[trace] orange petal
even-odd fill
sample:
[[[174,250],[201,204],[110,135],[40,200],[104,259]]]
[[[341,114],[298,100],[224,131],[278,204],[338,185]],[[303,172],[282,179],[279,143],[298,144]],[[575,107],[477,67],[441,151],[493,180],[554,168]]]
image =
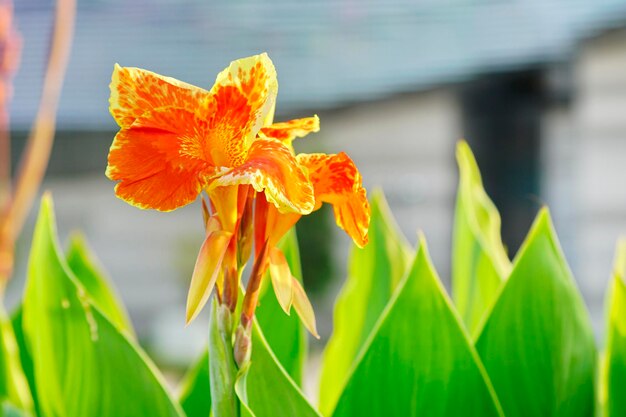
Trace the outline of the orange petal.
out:
[[[288,314],[290,314],[293,296],[292,285],[292,277],[289,265],[283,253],[279,249],[274,247],[270,250],[269,263],[269,270],[272,283],[277,299],[282,309]]]
[[[189,324],[199,313],[207,301],[216,282],[222,262],[232,235],[231,233],[222,231],[217,231],[209,234],[203,243],[196,261],[187,298],[186,315],[186,323]]]
[[[301,214],[292,212],[282,213],[274,206],[268,208],[266,233],[270,245],[275,246],[290,229],[298,222],[301,217]]]
[[[308,169],[309,176],[314,188],[316,207],[320,206],[322,201],[333,205],[337,225],[349,234],[357,246],[362,247],[369,241],[367,236],[370,218],[370,210],[366,195],[366,191],[362,185],[362,178],[355,164],[344,152],[335,155],[317,154],[301,154],[297,155],[297,161]]]
[[[246,161],[241,165],[236,167],[217,178],[211,183],[210,187],[240,184],[251,184],[258,193],[264,191],[267,201],[273,204],[282,212],[294,212],[302,214],[309,214],[314,209],[313,187],[287,146],[276,140],[257,139],[251,146]]]
[[[128,128],[122,129],[116,136],[110,149],[106,174],[108,178],[119,182],[115,189],[118,197],[140,208],[150,208],[162,211],[170,211],[194,201],[209,178],[214,174],[216,169],[206,155],[202,143],[203,132],[207,124],[195,114],[184,109],[172,109],[149,112],[140,117]]]
[[[212,218],[208,205],[204,196],[201,196],[201,201],[203,220],[207,234],[209,233],[209,222]],[[216,218],[215,220],[219,222]]]
[[[210,94],[205,90],[169,77],[162,76],[152,72],[138,68],[122,67],[115,64],[110,87],[111,93],[109,102],[111,113],[120,127],[127,128],[138,118],[142,116],[146,111],[166,107],[178,108],[193,112],[202,107],[200,103],[205,102]]]
[[[315,337],[319,339],[320,337],[318,333],[317,333],[315,316],[313,308],[303,288],[298,280],[292,277],[293,299],[293,306],[308,331]]]
[[[260,132],[264,137],[277,139],[288,145],[296,138],[302,138],[310,133],[319,131],[319,119],[317,115],[306,118],[296,119],[285,122],[275,123],[270,126],[262,128]]]
[[[217,165],[232,167],[243,163],[247,150],[255,138],[261,127],[273,110],[278,87],[275,68],[266,53],[231,62],[229,67],[218,75],[214,86],[211,91],[212,107],[214,111],[210,118],[211,132],[207,139],[213,152],[213,157]]]
[[[237,211],[238,196],[239,188],[236,186],[230,186],[226,187],[215,187],[208,192],[212,204],[215,209],[214,215],[219,219],[224,230],[235,233],[234,232],[236,228],[238,212]]]

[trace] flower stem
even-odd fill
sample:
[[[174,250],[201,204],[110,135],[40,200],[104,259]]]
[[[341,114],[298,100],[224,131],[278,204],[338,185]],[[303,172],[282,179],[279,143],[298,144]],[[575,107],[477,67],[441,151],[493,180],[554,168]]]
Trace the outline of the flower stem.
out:
[[[209,325],[209,356],[210,386],[212,402],[213,417],[239,417],[239,406],[235,390],[235,383],[238,370],[234,360],[232,340],[233,314],[227,306],[219,303],[214,297],[212,304],[211,318]]]
[[[266,241],[263,246],[258,255],[253,266],[247,286],[245,295],[243,300],[241,316],[241,325],[245,328],[249,329],[253,320],[254,314],[258,301],[260,284],[266,269],[267,261],[267,255],[269,251],[268,242]]]

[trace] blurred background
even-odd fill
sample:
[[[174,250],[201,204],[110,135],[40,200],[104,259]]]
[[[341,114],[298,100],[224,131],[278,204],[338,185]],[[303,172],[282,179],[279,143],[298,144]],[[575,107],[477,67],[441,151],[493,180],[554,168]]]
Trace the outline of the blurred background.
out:
[[[322,130],[296,144],[297,151],[347,152],[361,169],[367,188],[382,187],[401,228],[414,245],[418,228],[425,231],[439,275],[449,285],[451,232],[458,175],[453,153],[457,140],[466,137],[475,152],[487,190],[503,216],[503,239],[513,258],[540,206],[550,205],[561,242],[592,315],[597,333],[601,334],[602,303],[611,268],[616,238],[626,234],[626,0],[440,1],[301,1],[109,0],[80,0],[73,49],[58,116],[58,131],[44,188],[54,192],[60,234],[64,238],[75,228],[83,231],[119,290],[143,343],[161,362],[174,367],[186,364],[204,346],[206,319],[184,329],[184,305],[189,279],[203,235],[200,207],[197,203],[171,213],[145,212],[116,199],[112,183],[105,178],[106,157],[117,128],[108,111],[109,82],[114,63],[152,70],[209,89],[217,75],[231,60],[266,51],[276,64],[280,85],[276,120],[320,114]],[[305,283],[314,304],[323,341],[313,341],[313,351],[318,351],[332,330],[332,305],[344,277],[350,242],[335,226],[331,210],[322,210],[302,220],[298,230],[304,266]],[[16,24],[23,40],[22,62],[15,77],[10,113],[13,132],[12,166],[16,166],[39,101],[53,13],[52,0],[16,0]],[[34,213],[18,245],[17,269],[8,293],[9,306],[15,305],[22,292]]]

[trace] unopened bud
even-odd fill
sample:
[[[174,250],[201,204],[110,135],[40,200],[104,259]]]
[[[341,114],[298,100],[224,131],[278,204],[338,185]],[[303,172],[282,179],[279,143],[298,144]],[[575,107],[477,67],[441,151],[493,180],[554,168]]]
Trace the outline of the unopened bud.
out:
[[[240,370],[249,363],[251,355],[251,326],[247,326],[245,327],[240,323],[236,331],[234,347],[234,354],[235,360]]]

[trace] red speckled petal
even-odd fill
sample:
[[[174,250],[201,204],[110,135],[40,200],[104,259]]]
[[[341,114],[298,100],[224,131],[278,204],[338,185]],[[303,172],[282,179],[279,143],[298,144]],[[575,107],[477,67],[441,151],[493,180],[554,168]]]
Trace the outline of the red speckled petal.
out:
[[[316,207],[320,206],[323,201],[333,205],[337,225],[348,233],[352,238],[357,246],[362,247],[367,243],[368,239],[367,235],[370,218],[370,210],[366,195],[366,191],[362,185],[362,178],[355,164],[344,152],[335,155],[317,154],[297,154],[297,162],[308,169],[310,179],[314,188]]]
[[[210,186],[213,187],[240,184],[251,184],[257,192],[264,192],[267,201],[275,205],[281,213],[294,212],[301,214],[308,214],[314,209],[313,187],[287,146],[276,140],[264,140],[260,139],[253,142],[246,160],[243,164],[232,169],[213,181]]]
[[[213,158],[217,165],[231,167],[242,164],[246,157],[247,152],[263,123],[272,110],[275,102],[278,87],[275,68],[266,53],[231,62],[229,67],[218,75],[214,86],[211,91],[212,107],[214,111],[210,118],[210,135],[208,139],[213,150]]]
[[[269,138],[273,138],[289,145],[296,138],[300,138],[304,137],[310,133],[318,132],[320,128],[319,123],[319,118],[316,116],[305,118],[295,119],[285,122],[275,123],[270,126],[261,129],[261,135]]]
[[[209,97],[208,91],[180,81],[173,78],[163,76],[143,69],[126,67],[121,67],[115,64],[110,87],[111,93],[109,102],[111,113],[120,127],[126,128],[133,124],[136,119],[144,115],[144,113],[165,107],[181,108],[193,113],[199,109],[204,108]]]
[[[194,201],[207,181],[216,171],[208,156],[202,140],[207,124],[195,114],[182,109],[167,109],[167,111],[153,111],[137,119],[130,127],[122,129],[116,136],[110,149],[106,174],[111,180],[120,181],[115,188],[117,196],[135,206],[163,211],[170,211]]]

